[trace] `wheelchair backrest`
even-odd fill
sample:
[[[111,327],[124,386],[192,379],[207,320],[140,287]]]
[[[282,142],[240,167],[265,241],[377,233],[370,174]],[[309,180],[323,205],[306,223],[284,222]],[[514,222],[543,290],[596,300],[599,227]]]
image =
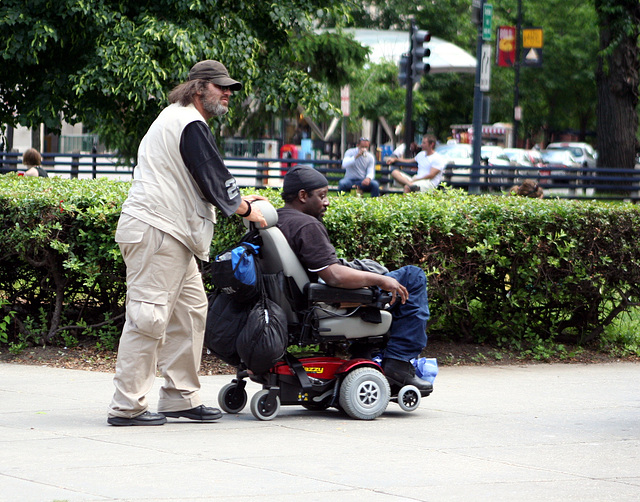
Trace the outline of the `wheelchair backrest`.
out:
[[[269,296],[284,309],[290,324],[300,324],[298,313],[308,308],[309,302],[334,303],[345,302],[359,304],[370,304],[373,294],[370,288],[362,288],[355,290],[348,290],[310,283],[307,273],[277,225],[278,215],[274,207],[267,201],[254,201],[253,206],[258,206],[267,220],[267,227],[259,227],[259,233],[262,238],[261,255],[262,274],[273,276],[282,273],[285,283],[277,291],[271,290]],[[344,317],[343,315],[330,316],[318,319],[317,331],[320,336],[338,339],[353,339],[382,336],[388,332],[391,324],[392,316],[388,311],[381,309],[379,319],[373,321],[363,319],[361,315]],[[244,219],[245,226],[251,230],[257,227]]]
[[[298,305],[303,300],[305,288],[309,282],[309,278],[303,267],[284,236],[277,226],[278,216],[277,211],[269,201],[257,200],[252,205],[259,207],[267,222],[267,227],[260,227],[259,232],[263,242],[261,249],[261,265],[263,274],[276,274],[282,272],[289,287],[288,293],[293,297],[288,299]],[[285,308],[290,323],[298,321],[293,312],[294,305],[290,309]],[[245,226],[250,229],[256,228],[253,224],[244,219]]]

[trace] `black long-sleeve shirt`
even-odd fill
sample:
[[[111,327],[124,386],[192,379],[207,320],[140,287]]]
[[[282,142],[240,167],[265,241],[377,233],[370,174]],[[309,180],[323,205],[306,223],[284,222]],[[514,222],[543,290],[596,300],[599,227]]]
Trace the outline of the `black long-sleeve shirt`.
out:
[[[201,121],[194,121],[187,125],[183,130],[180,142],[180,152],[183,160],[188,170],[194,179],[205,200],[214,205],[227,217],[235,213],[242,201],[236,181],[225,165],[217,147],[214,136],[206,123]]]

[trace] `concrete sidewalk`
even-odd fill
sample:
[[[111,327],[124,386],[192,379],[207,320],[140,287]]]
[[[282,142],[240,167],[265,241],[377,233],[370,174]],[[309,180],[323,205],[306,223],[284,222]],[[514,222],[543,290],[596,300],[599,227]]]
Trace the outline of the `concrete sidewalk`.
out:
[[[112,374],[0,363],[0,501],[328,501],[441,501],[640,500],[640,364],[615,363],[591,365],[548,365],[485,367],[442,367],[433,392],[414,413],[405,413],[392,402],[384,415],[373,421],[356,421],[334,410],[311,412],[297,406],[285,406],[272,422],[257,421],[247,408],[239,415],[226,415],[218,422],[207,424],[173,420],[161,427],[113,427],[106,425],[107,409],[112,393]],[[217,406],[217,392],[231,377],[211,376],[202,378],[204,403]],[[149,400],[156,405],[158,380]],[[249,397],[260,387],[250,382]]]

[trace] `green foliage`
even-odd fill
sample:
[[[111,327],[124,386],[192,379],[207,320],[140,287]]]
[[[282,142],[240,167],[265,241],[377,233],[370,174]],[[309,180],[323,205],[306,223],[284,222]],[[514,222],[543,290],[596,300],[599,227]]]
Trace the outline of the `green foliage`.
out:
[[[333,86],[338,87],[348,84],[350,80],[350,73],[352,69],[362,67],[366,61],[366,56],[370,51],[351,38],[340,33],[326,32],[320,34],[308,33],[292,41],[292,48],[299,66],[303,68],[310,68],[310,76],[318,81],[325,82]]]
[[[622,314],[611,322],[612,323],[604,328],[604,332],[600,340],[600,346],[602,350],[606,351],[618,356],[630,356],[628,355],[640,356],[640,309],[636,307]]]
[[[381,116],[385,117],[388,123],[393,126],[403,122],[404,112],[404,106],[398,106],[399,103],[405,104],[405,89],[398,84],[398,69],[394,63],[384,62],[379,64],[370,64],[367,68],[355,70],[352,76],[351,84],[352,108],[353,112],[349,118],[350,129],[358,132],[361,128],[361,117],[376,121]],[[423,94],[417,93],[414,98],[413,110],[415,119],[426,114],[429,106]]]
[[[122,201],[129,187],[128,183],[114,183],[105,179],[91,180],[67,180],[59,178],[28,178],[11,174],[1,177],[0,198],[3,209],[0,215],[0,235],[4,244],[0,269],[1,298],[16,312],[14,334],[20,334],[26,342],[30,336],[34,342],[50,343],[61,330],[74,336],[72,330],[62,329],[61,322],[69,320],[72,326],[83,319],[103,320],[105,315],[121,312],[125,291],[123,280],[124,266],[113,237]]]
[[[380,198],[333,196],[324,221],[340,258],[370,257],[392,269],[412,263],[423,268],[428,276],[431,313],[430,335],[514,349],[539,360],[571,357],[564,344],[597,342],[632,353],[638,348],[637,308],[630,321],[621,314],[640,304],[640,250],[635,242],[640,226],[640,209],[634,205],[496,196],[469,196],[458,190],[440,190],[429,194],[389,195]],[[124,266],[113,235],[129,183],[100,180],[29,179],[11,174],[0,177],[0,238],[4,244],[0,264],[0,343],[8,343],[15,352],[35,343],[76,344],[88,339],[107,349],[115,347],[121,329],[126,288]],[[219,218],[211,250],[212,257],[236,242],[246,231],[240,218]],[[279,190],[248,190],[244,194],[261,193],[277,207],[282,205]]]
[[[387,264],[391,268],[411,263],[422,265],[428,276],[433,317],[429,332],[439,332],[460,340],[495,343],[509,347],[514,339],[539,346],[537,340],[563,340],[586,343],[599,335],[602,326],[611,322],[618,312],[639,301],[640,255],[633,237],[640,224],[640,216],[635,206],[553,200],[536,200],[497,196],[470,197],[457,191],[439,191],[433,194],[410,196],[388,196],[378,200],[339,197],[325,217],[325,223],[336,245],[339,255],[349,258],[365,255]]]
[[[311,14],[339,19],[346,16],[345,6],[336,0],[309,0],[273,3],[250,0],[239,1],[145,0],[136,2],[67,0],[3,0],[0,4],[0,94],[0,124],[35,126],[43,121],[49,129],[60,129],[61,117],[70,122],[80,121],[125,156],[133,155],[142,136],[158,113],[166,104],[166,96],[173,87],[186,79],[190,67],[201,59],[218,59],[226,65],[233,77],[243,82],[244,88],[232,102],[233,108],[226,119],[231,129],[236,129],[247,115],[240,108],[246,98],[260,100],[269,112],[292,110],[300,103],[310,114],[336,112],[335,107],[329,103],[326,86],[309,76],[309,68],[300,66],[290,45],[301,37],[312,38]],[[350,51],[333,55],[349,57],[355,53]],[[310,61],[312,71],[324,72]],[[332,62],[331,66],[339,67],[341,61]]]
[[[10,310],[4,315],[0,319],[0,344],[4,343],[4,344],[8,343],[8,334],[9,328],[12,318],[15,314],[15,311]],[[7,302],[0,297],[0,307],[4,307]]]
[[[450,0],[443,2],[418,3],[399,0],[373,0],[361,5],[354,5],[352,13],[353,20],[350,25],[365,28],[374,28],[398,30],[408,30],[409,20],[413,18],[421,29],[427,29],[434,35],[461,46],[466,49],[471,50],[475,43],[475,28],[471,22],[470,7],[472,3],[468,0]],[[376,8],[370,9],[370,5]]]
[[[540,134],[568,129],[578,130],[583,134],[595,130],[597,94],[595,72],[598,59],[598,25],[594,2],[575,2],[522,0],[522,25],[542,27],[544,35],[543,64],[541,68],[520,68],[519,103],[523,110],[520,132],[522,137],[533,139],[533,143],[549,140]],[[453,43],[476,56],[477,30],[471,19],[470,0],[450,0],[443,2],[416,3],[397,0],[373,0],[353,8],[353,26],[408,31],[409,20],[413,18],[420,29],[428,29],[432,35]],[[429,74],[421,79],[420,87],[414,94],[415,99],[421,99],[430,105],[414,115],[414,119],[421,121],[443,141],[450,135],[450,124],[472,123],[474,75],[470,74]],[[487,95],[491,100],[491,122],[512,122],[515,78],[514,69],[492,66],[491,90]],[[517,24],[518,0],[506,0],[493,3],[493,42],[497,26]],[[606,0],[607,4],[620,4],[627,0]],[[403,101],[396,98],[393,102],[397,108],[402,108]],[[393,125],[402,123],[394,120]]]

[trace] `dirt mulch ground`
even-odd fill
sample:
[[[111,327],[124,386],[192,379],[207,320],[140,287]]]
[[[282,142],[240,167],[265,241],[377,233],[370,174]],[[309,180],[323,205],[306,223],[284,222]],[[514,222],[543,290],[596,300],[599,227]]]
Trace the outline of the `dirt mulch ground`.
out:
[[[0,362],[46,366],[59,368],[76,369],[94,371],[115,372],[116,351],[99,351],[94,347],[76,347],[72,348],[54,347],[31,347],[16,356],[4,348],[0,352]],[[428,350],[423,355],[437,358],[439,366],[474,365],[523,364],[539,363],[540,361],[518,357],[517,354],[494,348],[481,345],[457,343],[438,340],[429,340]],[[640,362],[640,358],[636,357],[619,358],[591,350],[567,347],[567,352],[572,353],[571,357],[552,359],[544,362],[587,363],[616,362],[621,360]],[[235,373],[235,368],[204,352],[200,375],[222,375]]]

